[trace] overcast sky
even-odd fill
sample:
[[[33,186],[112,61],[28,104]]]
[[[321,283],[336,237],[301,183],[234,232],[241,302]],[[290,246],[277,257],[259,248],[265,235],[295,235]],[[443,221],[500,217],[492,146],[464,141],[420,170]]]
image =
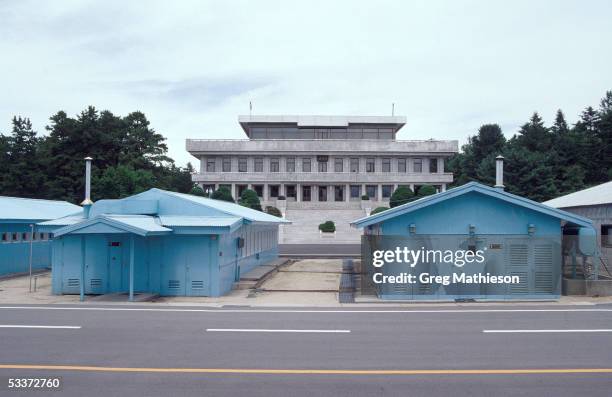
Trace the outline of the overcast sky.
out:
[[[112,1],[0,1],[0,132],[9,133],[12,115],[29,116],[38,132],[43,132],[50,116],[61,109],[74,116],[90,104],[122,116],[137,109],[144,112],[156,130],[167,137],[171,155],[180,164],[196,160],[184,150],[186,138],[245,138],[236,116],[248,113],[250,99],[256,114],[390,115],[392,101],[396,103],[396,114],[408,117],[398,139],[457,139],[462,143],[484,123],[499,123],[508,137],[537,110],[549,124],[560,107],[572,123],[586,105],[596,106],[606,90],[612,90],[612,1],[348,1]]]

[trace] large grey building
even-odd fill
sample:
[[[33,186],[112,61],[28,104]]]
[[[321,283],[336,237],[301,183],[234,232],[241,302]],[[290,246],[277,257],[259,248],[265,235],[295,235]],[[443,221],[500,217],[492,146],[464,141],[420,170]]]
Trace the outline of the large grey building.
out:
[[[192,179],[206,190],[215,189],[225,186],[231,190],[234,197],[238,197],[244,189],[251,188],[259,195],[265,205],[275,205],[280,197],[294,203],[317,203],[324,208],[326,203],[359,202],[364,194],[370,198],[372,207],[384,204],[398,185],[404,185],[416,190],[422,185],[429,184],[443,192],[453,179],[452,173],[445,172],[445,160],[458,150],[458,141],[424,140],[396,140],[397,133],[406,122],[405,117],[327,116],[254,116],[239,116],[239,123],[248,138],[243,140],[211,139],[188,139],[186,145],[189,152],[200,160],[200,170]]]

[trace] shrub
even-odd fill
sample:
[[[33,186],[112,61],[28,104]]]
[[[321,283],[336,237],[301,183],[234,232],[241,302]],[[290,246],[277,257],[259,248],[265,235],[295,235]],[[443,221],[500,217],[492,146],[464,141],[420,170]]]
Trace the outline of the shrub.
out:
[[[242,193],[240,199],[238,203],[243,206],[260,211],[262,211],[261,203],[257,194],[254,190],[249,189],[245,189]]]
[[[329,220],[319,225],[319,230],[325,233],[332,233],[336,231],[335,223],[332,221]]]
[[[423,197],[435,194],[437,193],[436,189],[433,186],[429,185],[423,185],[418,189],[417,196],[422,197]]]
[[[197,196],[202,196],[202,197],[206,195],[204,191],[199,185],[195,185],[191,190],[189,194]]]
[[[286,200],[286,197],[283,195],[281,195],[277,197],[277,200]]]
[[[399,186],[393,193],[390,198],[390,207],[393,208],[400,205],[407,203],[414,200],[414,193],[409,187],[403,186]]]
[[[366,194],[365,194],[361,196],[361,200],[368,200],[370,199],[368,195]]]
[[[385,211],[389,209],[388,207],[378,207],[371,211],[370,215],[372,215]]]
[[[231,194],[230,190],[226,187],[220,187],[220,188],[214,191],[211,196],[212,199],[220,200],[235,203],[234,199]]]
[[[280,210],[277,208],[273,206],[266,206],[265,212],[268,214],[278,217],[282,218],[282,214]]]

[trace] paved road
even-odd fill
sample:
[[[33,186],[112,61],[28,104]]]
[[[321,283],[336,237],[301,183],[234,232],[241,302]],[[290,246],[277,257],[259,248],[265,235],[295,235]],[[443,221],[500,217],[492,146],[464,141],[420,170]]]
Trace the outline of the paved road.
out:
[[[64,376],[64,390],[54,394],[65,396],[186,395],[315,396],[324,395],[481,396],[500,395],[609,396],[612,392],[612,373],[543,373],[539,370],[611,369],[612,362],[612,306],[561,307],[557,306],[473,306],[468,309],[426,308],[394,309],[201,309],[152,306],[120,306],[94,307],[87,305],[74,310],[63,306],[58,309],[40,308],[0,308],[0,379],[10,376]],[[1,368],[3,364],[44,365],[43,370]],[[7,325],[69,326],[78,328],[1,328]],[[484,331],[548,331],[533,333],[484,333]],[[86,371],[81,366],[101,366],[104,370]],[[226,372],[241,369],[262,373]],[[52,369],[57,365],[71,366],[66,370]],[[290,373],[274,373],[276,369],[294,370]],[[593,331],[599,332],[558,332],[568,330]],[[126,372],[130,368],[145,368],[134,372]],[[391,370],[403,370],[401,374],[390,374]],[[472,373],[461,373],[462,370],[477,370]],[[167,372],[155,373],[160,368]]]

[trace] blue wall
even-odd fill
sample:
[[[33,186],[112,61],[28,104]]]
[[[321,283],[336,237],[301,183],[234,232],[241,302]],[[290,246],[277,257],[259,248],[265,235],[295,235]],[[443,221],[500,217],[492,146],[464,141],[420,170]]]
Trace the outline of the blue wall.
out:
[[[30,223],[0,223],[0,236],[4,233],[19,233],[19,241],[4,242],[0,241],[0,275],[15,273],[29,272],[30,245],[30,241],[22,241],[21,236],[22,233],[31,233]],[[32,245],[32,265],[33,269],[42,269],[51,267],[51,242],[47,240],[43,241],[36,239]]]

